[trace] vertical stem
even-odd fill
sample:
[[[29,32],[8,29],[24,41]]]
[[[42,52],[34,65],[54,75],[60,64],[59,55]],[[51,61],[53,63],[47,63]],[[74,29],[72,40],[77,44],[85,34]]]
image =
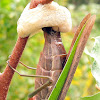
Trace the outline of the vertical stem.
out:
[[[14,71],[7,65],[3,73],[1,74],[0,79],[0,100],[5,100],[6,98],[10,83],[14,73]],[[21,38],[19,37],[13,50],[11,56],[9,60],[10,65],[14,68],[16,69],[18,63],[24,49],[27,41],[28,39],[28,37],[24,38]]]

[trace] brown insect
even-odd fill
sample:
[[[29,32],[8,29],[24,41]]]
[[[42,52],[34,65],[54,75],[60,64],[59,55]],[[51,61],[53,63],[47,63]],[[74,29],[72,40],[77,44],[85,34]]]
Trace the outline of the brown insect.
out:
[[[60,34],[60,32],[55,31],[51,28],[53,27],[45,27],[42,29],[44,32],[45,43],[44,46],[43,51],[41,53],[38,65],[37,66],[36,75],[23,75],[21,74],[12,67],[9,63],[9,60],[8,62],[8,66],[11,68],[21,76],[32,77],[36,77],[35,82],[35,91],[29,95],[30,98],[34,96],[35,94],[35,99],[37,100],[41,100],[48,99],[49,96],[59,76],[65,64],[67,59],[67,55],[63,45],[62,42]],[[73,46],[75,41],[73,41],[69,52],[68,54],[68,56]],[[21,64],[30,69],[34,69],[36,68],[32,68],[25,65],[21,62],[20,62]],[[77,37],[76,35],[75,37]],[[76,40],[75,38],[74,40]]]
[[[60,34],[60,32],[57,32],[52,29],[52,27],[45,27],[47,28],[43,28],[45,41],[44,47],[42,52],[41,53],[38,65],[37,64],[36,75],[23,75],[21,74],[16,70],[12,67],[11,66],[9,63],[9,60],[8,63],[9,67],[11,68],[21,76],[32,77],[36,77],[35,82],[35,91],[29,95],[29,97],[33,97],[36,93],[35,99],[36,97],[36,100],[47,99],[49,96],[59,76],[66,62],[66,55],[67,55],[63,45],[62,42]],[[20,63],[26,67],[30,69],[34,69],[36,68],[32,68],[25,65],[21,62],[18,63]]]
[[[80,47],[80,46],[84,48],[86,43],[87,39],[88,39],[89,35],[95,21],[96,16],[93,16],[89,19],[90,16],[90,14],[88,14],[82,21],[79,26],[73,39],[72,44],[69,51],[68,55],[67,55],[61,40],[60,33],[61,32],[58,32],[54,31],[51,27],[47,27],[43,28],[45,41],[44,47],[42,52],[41,53],[39,62],[37,68],[36,73],[36,75],[23,75],[21,74],[17,71],[10,65],[9,60],[8,62],[8,66],[16,72],[21,76],[34,77],[36,77],[35,84],[35,88],[36,90],[28,96],[31,97],[33,97],[35,94],[35,100],[39,100],[48,99],[49,96],[59,76],[66,62],[67,56],[68,56],[70,52],[72,47],[73,47],[74,43],[79,32],[78,32],[84,24],[88,18],[89,20],[89,22],[88,23],[85,30],[84,34],[86,34],[86,36],[87,37],[83,38],[85,42],[85,43],[85,44],[79,45],[79,49]],[[78,58],[78,63],[76,60],[75,64],[77,65],[71,67],[71,70],[70,68],[68,79],[71,78],[71,80],[73,76],[75,72],[76,71],[72,68],[74,67],[76,68],[79,61],[80,56],[81,57],[80,53],[78,53],[74,56],[77,56],[78,54],[77,60]],[[21,62],[19,60],[19,64],[20,63],[26,67],[30,69],[36,69],[36,68],[32,68],[25,65]],[[68,86],[68,88],[70,84],[69,84],[67,80],[66,82]],[[80,51],[82,55],[83,48],[81,51],[80,49]],[[85,31],[88,29],[87,28],[91,30]],[[92,18],[93,20],[93,21],[91,20]],[[80,43],[84,43],[84,42],[82,42]],[[71,82],[71,81],[72,80],[68,81]],[[66,86],[65,84],[64,88]],[[65,89],[68,90],[68,89],[69,88]],[[87,27],[88,25],[89,27]],[[88,32],[88,36],[87,34]],[[86,38],[86,42],[85,40]],[[32,100],[34,100],[33,98]]]
[[[66,60],[66,52],[62,43],[61,36],[60,37],[60,32],[57,32],[51,29],[53,28],[50,27],[46,27],[48,28],[43,28],[45,41],[44,47],[42,52],[41,53],[38,65],[37,66],[36,75],[42,75],[50,77],[51,80],[49,81],[48,79],[40,78],[36,78],[35,81],[35,89],[37,89],[43,85],[47,82],[50,81],[48,82],[52,84],[51,85],[47,87],[46,87],[38,93],[37,92],[36,99],[36,100],[45,99],[47,99],[51,92],[61,72],[65,64]],[[52,79],[52,83],[50,82]]]
[[[64,100],[64,96],[65,97],[69,87],[74,74],[80,58],[81,56],[86,43],[92,28],[95,21],[96,16],[89,17],[92,15],[88,14],[83,20],[77,30],[72,42],[72,44],[68,53],[68,55],[67,55],[61,40],[60,33],[55,31],[50,27],[47,27],[43,28],[45,40],[45,44],[42,52],[41,53],[39,62],[37,68],[36,73],[36,75],[23,75],[19,73],[16,69],[18,62],[30,69],[31,69],[35,70],[36,68],[32,68],[25,65],[21,62],[19,60],[23,51],[29,36],[24,38],[19,37],[17,42],[12,53],[7,65],[5,70],[4,73],[0,74],[0,98],[3,100],[7,99],[6,98],[10,83],[14,73],[14,71],[18,73],[20,76],[35,77],[36,77],[35,84],[35,91],[28,96],[31,97],[35,97],[28,100],[39,100],[48,99],[48,97],[52,90],[63,68],[65,64],[67,58],[68,58],[75,41],[84,24],[85,24],[88,19],[90,20],[86,23],[88,23],[83,33],[84,33],[80,40],[79,46],[78,47],[73,61],[65,83],[63,87],[62,91],[59,97],[59,100]],[[33,4],[29,7],[31,8],[35,8],[38,4],[42,3],[43,4],[53,1],[51,0],[32,0],[33,2]],[[33,95],[37,95],[35,96]]]
[[[63,45],[62,42],[60,34],[60,32],[57,32],[52,29],[52,27],[45,27],[44,29],[43,27],[45,42],[44,47],[42,52],[41,53],[38,65],[37,65],[36,75],[23,75],[21,74],[10,65],[9,61],[7,61],[9,67],[19,74],[21,76],[32,77],[36,77],[35,82],[35,87],[36,91],[35,91],[31,94],[28,96],[33,97],[33,95],[38,94],[35,96],[37,100],[42,99],[47,99],[53,88],[63,68],[65,64],[66,60],[66,55],[67,55]],[[30,8],[33,8],[36,7],[40,2],[41,4],[40,0],[39,2],[38,2],[34,0],[32,0],[30,6]],[[26,67],[30,69],[31,69],[35,70],[36,68],[32,68],[25,65],[20,61],[18,62],[20,63]],[[48,1],[47,3],[52,1],[53,0]],[[45,0],[43,1],[45,2],[46,2]],[[42,3],[43,5],[44,3],[42,2]]]

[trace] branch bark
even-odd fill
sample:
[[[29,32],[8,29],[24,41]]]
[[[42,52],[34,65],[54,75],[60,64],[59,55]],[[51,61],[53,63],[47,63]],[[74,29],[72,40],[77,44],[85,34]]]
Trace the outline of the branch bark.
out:
[[[6,100],[6,98],[8,91],[10,83],[14,73],[14,71],[7,65],[4,71],[0,76],[0,100]],[[11,56],[9,60],[10,65],[14,68],[16,69],[18,63],[24,49],[27,41],[28,39],[28,37],[24,38],[21,38],[19,37],[13,50]]]
[[[53,1],[54,0],[31,0],[30,7],[30,9],[34,8],[39,4],[47,4]]]
[[[73,77],[79,61],[83,51],[86,43],[90,34],[92,28],[95,21],[95,16],[92,16],[91,19],[89,14],[80,25],[77,31],[76,32],[75,36],[74,38],[69,52],[68,55],[70,55],[70,53],[76,39],[76,38],[78,35],[82,27],[82,24],[83,26],[85,22],[86,24],[87,19],[89,19],[85,29],[82,36],[80,40],[80,42],[77,48],[76,53],[74,57],[74,59],[72,63],[71,68],[69,72],[69,74],[66,81],[61,94],[59,97],[59,100],[64,100],[65,97],[71,82]],[[0,73],[0,100],[6,100],[7,95],[11,80],[14,74],[14,71],[7,65],[3,73]],[[14,48],[12,52],[11,56],[9,60],[10,65],[14,68],[16,69],[18,63],[25,47],[28,39],[29,37],[24,38],[18,37],[18,39]],[[30,9],[34,8],[39,4],[44,4],[52,2],[54,0],[31,0],[30,7]],[[32,98],[29,99],[33,100]]]
[[[14,74],[14,71],[7,65],[3,73],[0,73],[0,100],[6,100],[7,95],[10,84],[11,81]],[[10,56],[9,62],[12,67],[16,69],[18,63],[22,54],[25,47],[28,39],[30,37],[26,37],[24,38],[18,37],[18,39],[14,48],[12,52],[11,57]],[[30,9],[34,8],[39,4],[41,3],[42,4],[48,3],[52,1],[53,0],[31,0],[30,7]]]
[[[70,85],[75,72],[77,67],[82,54],[88,39],[93,26],[96,18],[96,17],[94,14],[91,18],[90,15],[90,14],[86,16],[81,23],[77,30],[74,39],[73,37],[73,41],[69,52],[68,55],[70,55],[70,53],[74,44],[77,37],[82,28],[86,22],[87,22],[86,26],[80,39],[76,52],[74,56],[74,57],[70,70],[67,78],[61,93],[59,97],[59,100],[64,100],[64,99],[66,95]]]

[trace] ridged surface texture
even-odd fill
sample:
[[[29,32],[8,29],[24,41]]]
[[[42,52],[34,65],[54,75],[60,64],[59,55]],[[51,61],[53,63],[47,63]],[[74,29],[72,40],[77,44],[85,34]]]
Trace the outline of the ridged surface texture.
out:
[[[48,27],[50,28],[43,28],[44,34],[45,42],[43,50],[40,55],[39,64],[38,62],[36,74],[39,75],[50,76],[52,78],[53,82],[52,84],[39,92],[36,96],[36,100],[47,100],[57,80],[65,64],[66,60],[66,56],[63,54],[66,54],[66,52],[62,43],[61,36],[60,37],[60,32],[53,31],[52,28]],[[39,88],[41,86],[48,81],[48,79],[38,78],[36,78],[35,81],[35,89]]]

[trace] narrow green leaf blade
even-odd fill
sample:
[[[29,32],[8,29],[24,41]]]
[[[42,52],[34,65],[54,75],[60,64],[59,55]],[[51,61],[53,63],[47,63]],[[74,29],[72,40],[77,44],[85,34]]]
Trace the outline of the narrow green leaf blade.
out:
[[[52,95],[50,95],[48,100],[57,100],[62,89],[65,81],[68,75],[68,73],[70,69],[70,67],[72,63],[76,50],[81,36],[86,25],[87,24],[85,24],[79,34],[76,40],[71,52],[66,64],[57,82],[51,94]]]

